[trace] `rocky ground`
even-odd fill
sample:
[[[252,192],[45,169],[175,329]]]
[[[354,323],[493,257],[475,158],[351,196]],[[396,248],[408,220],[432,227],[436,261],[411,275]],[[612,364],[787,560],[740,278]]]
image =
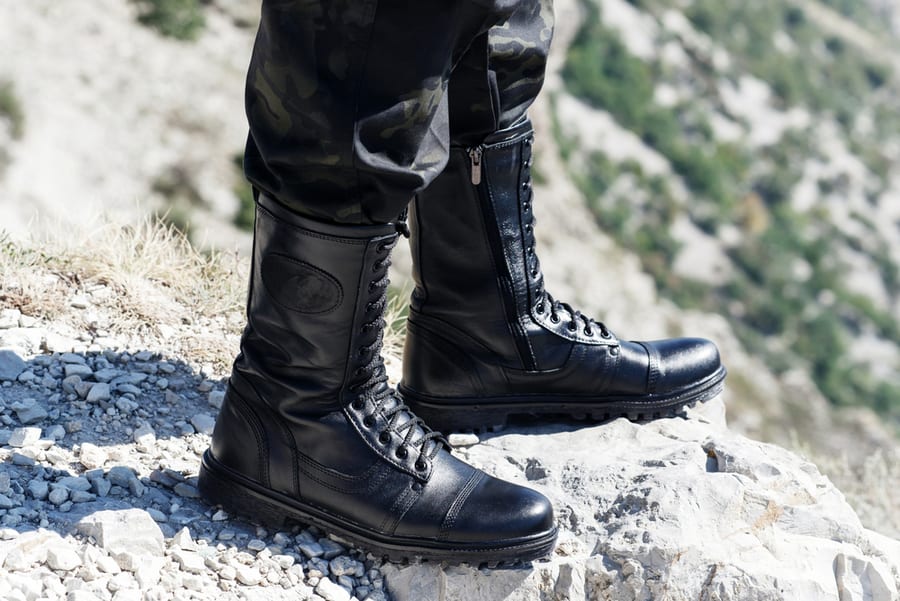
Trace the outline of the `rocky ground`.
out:
[[[0,599],[267,599],[445,601],[499,600],[814,599],[894,601],[900,589],[900,543],[864,527],[839,490],[812,464],[779,447],[752,441],[727,429],[720,399],[685,417],[635,425],[623,420],[600,424],[520,422],[497,434],[451,436],[458,455],[494,474],[540,489],[553,501],[562,533],[553,557],[520,569],[493,571],[430,564],[390,565],[307,527],[276,533],[207,505],[197,497],[196,478],[200,454],[206,449],[240,328],[244,264],[222,256],[200,256],[170,232],[152,226],[98,230],[83,239],[71,232],[65,245],[0,244]],[[388,347],[396,350],[397,334],[391,333]]]

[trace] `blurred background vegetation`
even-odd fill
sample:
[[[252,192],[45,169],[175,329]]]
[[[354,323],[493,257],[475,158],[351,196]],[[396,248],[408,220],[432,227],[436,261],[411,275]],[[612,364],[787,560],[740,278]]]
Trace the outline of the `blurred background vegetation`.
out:
[[[554,151],[602,231],[637,256],[663,296],[681,308],[725,316],[745,349],[779,375],[802,369],[835,407],[868,407],[900,429],[900,110],[896,99],[900,96],[900,10],[885,0],[557,0],[563,41],[554,49],[563,57],[559,81],[549,81],[545,96],[552,107]],[[252,0],[131,0],[119,6],[135,30],[122,33],[152,62],[139,63],[140,56],[123,56],[120,79],[148,86],[130,93],[137,105],[130,115],[135,128],[152,121],[152,136],[132,164],[139,166],[155,213],[188,234],[199,246],[198,223],[236,236],[253,228],[253,200],[242,172],[240,88],[260,3]],[[32,112],[43,92],[31,80],[0,71],[0,187],[17,181],[15,165],[28,154],[29,133],[40,129],[47,117]],[[73,80],[79,91],[104,88],[112,63],[93,76],[84,64]],[[103,119],[130,107],[105,108],[106,90],[97,102],[83,102]],[[603,140],[585,138],[602,116],[615,124]],[[546,156],[538,152],[535,180],[544,184]],[[615,151],[632,138],[641,149],[630,154]],[[201,81],[215,66],[228,81]],[[52,141],[74,157],[80,145]],[[92,194],[101,176],[84,177]],[[87,171],[78,165],[58,170],[64,174]],[[103,16],[119,28],[119,13]],[[120,181],[105,190],[123,195]],[[175,110],[163,101],[184,98]],[[156,80],[140,71],[156,67]],[[177,79],[181,65],[196,62]],[[235,100],[226,112],[221,97]],[[101,36],[110,30],[98,26],[92,33]],[[115,132],[126,139],[137,132]],[[75,124],[67,113],[59,121]],[[89,148],[85,160],[97,162]],[[123,95],[128,85],[115,84]]]
[[[867,405],[900,423],[900,384],[895,367],[868,364],[854,356],[853,347],[863,338],[872,338],[900,348],[900,328],[897,323],[900,275],[896,258],[900,223],[894,223],[886,240],[868,210],[884,200],[896,174],[897,156],[893,146],[900,137],[897,76],[889,59],[868,52],[810,18],[802,3],[770,0],[751,2],[724,0],[630,0],[631,6],[662,20],[669,11],[680,10],[702,39],[713,40],[728,53],[728,64],[718,64],[707,54],[686,52],[686,62],[674,67],[659,57],[649,60],[631,54],[620,33],[605,23],[600,3],[583,2],[585,17],[569,49],[563,73],[567,90],[590,106],[603,110],[669,161],[674,178],[649,174],[634,160],[617,162],[597,150],[570,164],[572,174],[602,228],[639,255],[661,290],[681,306],[728,315],[743,343],[778,373],[800,366],[808,368],[821,391],[837,406]],[[748,74],[768,85],[775,111],[801,110],[809,115],[809,127],[787,129],[773,142],[756,146],[718,136],[708,117],[717,113],[740,122],[720,100],[721,81],[735,81]],[[835,167],[816,181],[820,201],[800,208],[793,194],[806,176],[807,163],[823,155],[815,127],[832,124],[850,153],[861,162],[867,172],[861,202],[852,203],[847,174]],[[686,215],[699,229],[720,242],[731,268],[716,284],[673,270],[680,243],[670,232],[677,217]],[[883,287],[877,299],[844,277],[856,267],[842,259],[851,255],[862,259]],[[862,2],[831,0],[826,3],[868,26],[884,25]],[[683,89],[687,79],[689,92],[673,103],[661,104],[656,93],[661,84]],[[560,147],[571,152],[579,143],[557,126]],[[679,202],[671,192],[673,179],[683,181],[689,199]],[[641,206],[634,203],[637,187],[653,200]],[[616,182],[627,177],[631,185],[617,188]],[[853,228],[841,227],[846,218],[856,221]],[[875,127],[863,127],[862,119],[874,121]]]

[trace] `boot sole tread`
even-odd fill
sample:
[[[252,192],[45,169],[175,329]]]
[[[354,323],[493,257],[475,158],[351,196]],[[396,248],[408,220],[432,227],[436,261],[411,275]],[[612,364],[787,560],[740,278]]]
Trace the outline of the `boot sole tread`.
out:
[[[199,480],[199,490],[206,501],[212,505],[220,506],[230,513],[269,527],[282,528],[291,525],[312,525],[334,535],[381,559],[396,563],[409,563],[417,560],[455,566],[466,564],[479,568],[515,568],[550,555],[555,545],[557,528],[533,538],[485,547],[475,543],[454,543],[435,540],[400,538],[370,531],[356,524],[350,524],[340,517],[259,485],[222,465],[207,451],[202,458]]]
[[[716,397],[722,392],[727,371],[723,366],[716,373],[693,386],[663,395],[605,397],[558,394],[511,395],[490,397],[452,398],[434,397],[411,390],[400,384],[398,391],[413,411],[435,430],[446,432],[470,431],[476,433],[500,430],[506,426],[510,417],[522,415],[539,416],[564,416],[578,420],[601,422],[623,417],[631,421],[640,422],[663,418],[684,416],[687,409]]]

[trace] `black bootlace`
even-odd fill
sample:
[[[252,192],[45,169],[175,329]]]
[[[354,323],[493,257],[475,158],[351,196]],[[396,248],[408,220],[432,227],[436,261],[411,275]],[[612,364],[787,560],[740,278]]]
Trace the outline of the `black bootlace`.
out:
[[[549,306],[550,321],[557,325],[562,319],[560,315],[565,315],[568,320],[567,329],[571,332],[576,332],[580,326],[585,336],[593,336],[595,329],[605,340],[613,337],[612,333],[603,322],[599,322],[575,309],[570,304],[554,299],[552,295],[546,291],[538,257],[536,251],[536,240],[534,232],[536,221],[532,206],[533,190],[531,174],[533,136],[525,139],[525,147],[523,159],[522,190],[520,196],[521,200],[526,262],[530,277],[536,284],[537,288],[534,297],[536,311],[543,315]]]
[[[432,431],[423,421],[412,412],[389,385],[387,373],[381,353],[383,345],[383,332],[386,325],[384,314],[387,305],[388,269],[391,264],[390,255],[399,238],[395,237],[376,246],[379,257],[372,265],[372,273],[367,291],[369,296],[365,309],[365,320],[361,327],[360,344],[353,359],[358,362],[358,366],[353,372],[353,381],[347,388],[357,396],[352,403],[353,408],[358,411],[369,408],[363,416],[363,424],[367,427],[375,427],[379,413],[387,426],[377,434],[380,444],[387,444],[393,439],[392,432],[403,437],[402,443],[393,451],[399,459],[406,459],[411,448],[418,447],[418,458],[415,464],[416,469],[422,471],[427,469],[426,459],[432,459],[438,452],[444,439],[440,433]]]

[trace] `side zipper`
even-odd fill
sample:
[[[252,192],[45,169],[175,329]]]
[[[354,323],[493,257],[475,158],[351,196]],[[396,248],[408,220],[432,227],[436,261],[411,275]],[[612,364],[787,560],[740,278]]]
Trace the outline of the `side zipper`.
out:
[[[482,178],[482,158],[484,147],[480,145],[467,150],[470,159],[471,175],[471,181],[473,185],[480,185]]]

